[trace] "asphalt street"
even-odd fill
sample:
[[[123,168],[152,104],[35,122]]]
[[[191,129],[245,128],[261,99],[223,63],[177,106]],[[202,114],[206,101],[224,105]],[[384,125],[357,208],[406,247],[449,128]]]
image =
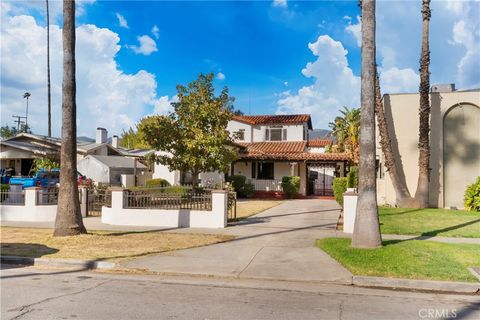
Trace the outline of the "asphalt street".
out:
[[[299,282],[234,279],[219,279],[208,277],[170,277],[158,275],[116,274],[69,270],[47,270],[30,267],[18,267],[2,265],[1,278],[1,319],[172,319],[373,319],[480,319],[480,296],[451,295],[359,288],[341,285],[329,285],[307,282]]]

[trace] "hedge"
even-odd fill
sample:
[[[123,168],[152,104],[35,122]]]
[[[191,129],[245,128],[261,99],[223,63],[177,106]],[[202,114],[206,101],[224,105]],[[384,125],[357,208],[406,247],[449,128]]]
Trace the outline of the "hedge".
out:
[[[345,177],[338,177],[333,179],[333,190],[335,199],[339,205],[343,206],[343,193],[346,191],[347,187],[347,178]]]
[[[352,166],[349,171],[347,175],[347,188],[353,188],[358,189],[359,174],[359,170],[357,166]]]
[[[170,184],[167,180],[160,178],[156,178],[158,179],[150,179],[146,181],[146,187],[149,188],[163,187],[167,187],[171,185]]]
[[[470,185],[468,185],[465,193],[464,200],[464,204],[465,210],[473,211],[477,211],[480,212],[480,176],[478,176],[476,182]]]

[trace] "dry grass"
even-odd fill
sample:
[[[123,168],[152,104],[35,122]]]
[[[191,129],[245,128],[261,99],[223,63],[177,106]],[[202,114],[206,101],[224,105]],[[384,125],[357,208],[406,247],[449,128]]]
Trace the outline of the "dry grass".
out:
[[[285,201],[279,200],[266,200],[255,199],[251,200],[237,201],[237,219],[242,219],[257,214],[270,208],[274,207],[283,203]]]
[[[230,240],[231,236],[222,235],[171,233],[154,231],[146,232],[91,232],[87,234],[73,237],[52,237],[52,229],[17,228],[1,227],[1,255],[53,258],[64,258],[88,260],[102,260],[117,261],[151,254],[212,244]]]

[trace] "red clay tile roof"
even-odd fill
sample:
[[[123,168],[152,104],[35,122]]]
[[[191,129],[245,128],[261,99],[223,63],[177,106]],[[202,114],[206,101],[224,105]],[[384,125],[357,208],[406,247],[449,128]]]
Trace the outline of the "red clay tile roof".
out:
[[[307,144],[304,140],[297,142],[270,142],[248,143],[236,143],[240,148],[239,152],[240,160],[274,160],[297,161],[343,161],[350,160],[350,157],[345,153],[309,153],[304,151]]]
[[[312,129],[312,124],[310,115],[306,114],[296,114],[292,115],[251,115],[253,116],[235,115],[233,116],[233,120],[250,124],[254,125],[263,124],[295,124],[307,122],[309,129]]]
[[[324,139],[315,139],[313,140],[309,140],[307,146],[310,147],[323,147],[334,144],[332,140]]]

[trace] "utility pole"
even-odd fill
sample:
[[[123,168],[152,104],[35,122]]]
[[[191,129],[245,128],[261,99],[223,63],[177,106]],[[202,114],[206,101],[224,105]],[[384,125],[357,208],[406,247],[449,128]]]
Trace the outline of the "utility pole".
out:
[[[17,123],[17,132],[20,132],[20,125],[24,123],[26,123],[20,119],[26,119],[26,117],[15,115],[11,117],[16,118],[18,119],[13,122]]]
[[[51,91],[50,72],[50,42],[49,31],[50,33],[49,24],[49,5],[48,0],[46,0],[46,9],[47,31],[47,86],[48,108],[48,136],[51,137]]]

